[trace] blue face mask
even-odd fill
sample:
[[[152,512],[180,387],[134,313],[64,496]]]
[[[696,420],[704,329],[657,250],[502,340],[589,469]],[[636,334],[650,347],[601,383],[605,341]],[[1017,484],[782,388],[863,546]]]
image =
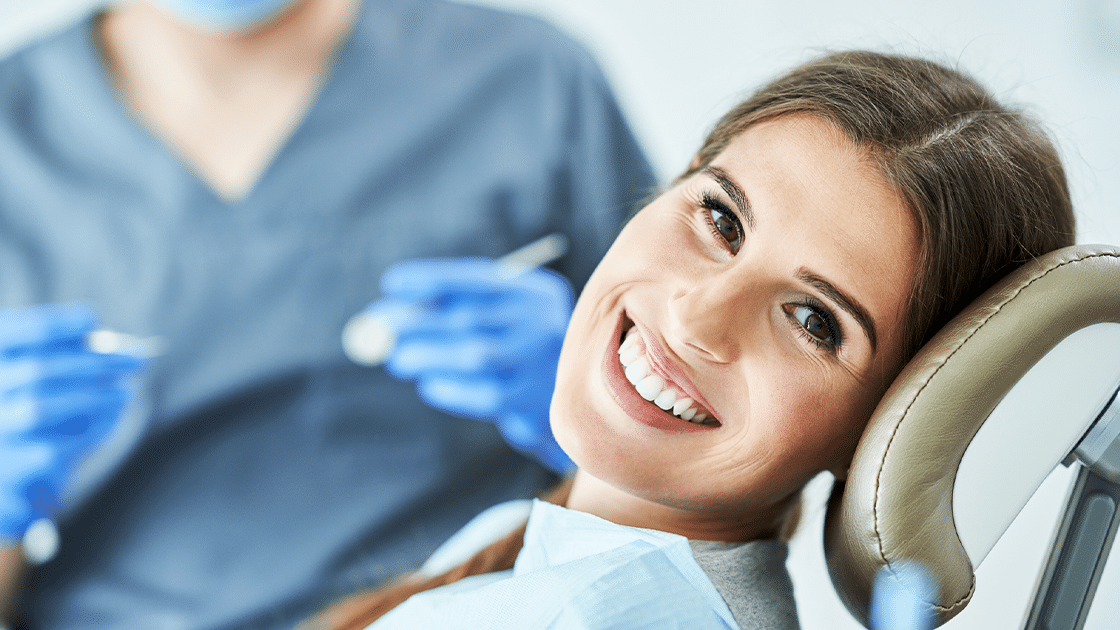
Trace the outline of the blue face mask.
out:
[[[171,14],[186,22],[209,31],[228,32],[246,31],[263,24],[278,16],[299,0],[151,0],[156,4],[164,8]]]

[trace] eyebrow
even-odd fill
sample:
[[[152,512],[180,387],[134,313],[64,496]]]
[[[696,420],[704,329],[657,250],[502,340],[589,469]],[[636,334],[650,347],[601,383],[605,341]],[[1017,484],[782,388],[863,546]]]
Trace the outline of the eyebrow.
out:
[[[702,171],[706,174],[714,179],[720,186],[732,199],[739,209],[746,221],[749,230],[754,231],[755,227],[755,218],[753,212],[744,192],[740,186],[733,180],[727,172],[720,168],[715,166],[708,166]]]
[[[795,275],[798,279],[816,288],[842,309],[850,314],[863,329],[870,342],[871,347],[874,352],[877,345],[877,337],[876,328],[873,321],[865,309],[855,300],[824,279],[801,267]]]

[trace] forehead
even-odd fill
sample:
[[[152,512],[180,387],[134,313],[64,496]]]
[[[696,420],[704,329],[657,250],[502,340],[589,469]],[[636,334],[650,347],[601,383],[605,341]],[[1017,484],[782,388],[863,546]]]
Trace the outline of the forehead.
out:
[[[734,139],[712,163],[727,172],[743,188],[758,224],[758,242],[778,242],[779,255],[788,260],[790,266],[807,268],[854,295],[868,310],[882,332],[895,328],[912,286],[916,269],[918,234],[916,221],[901,195],[892,187],[866,152],[829,121],[810,115],[785,115],[755,124]]]

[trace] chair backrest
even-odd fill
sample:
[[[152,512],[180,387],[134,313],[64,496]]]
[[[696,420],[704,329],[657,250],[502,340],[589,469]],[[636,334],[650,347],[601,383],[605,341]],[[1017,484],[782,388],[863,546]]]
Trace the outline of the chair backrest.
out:
[[[825,554],[835,589],[852,614],[866,626],[872,585],[879,570],[899,561],[918,561],[933,571],[941,589],[937,601],[928,602],[942,624],[963,609],[975,594],[974,570],[1046,475],[1071,452],[1120,382],[1120,247],[1076,246],[1056,251],[1022,266],[982,296],[945,327],[907,365],[878,406],[865,431],[844,484],[838,484],[829,505],[825,527]],[[1033,370],[1041,361],[1070,374],[1059,387],[1047,387],[1045,371]],[[1020,402],[1006,405],[1008,413],[993,413],[1005,398],[1014,387]]]

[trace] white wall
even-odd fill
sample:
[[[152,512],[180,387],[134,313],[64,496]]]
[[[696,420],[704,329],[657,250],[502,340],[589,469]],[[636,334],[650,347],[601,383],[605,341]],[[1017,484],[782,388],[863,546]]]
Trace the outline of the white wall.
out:
[[[684,168],[708,126],[743,93],[778,71],[826,48],[865,47],[926,55],[971,72],[1004,100],[1021,104],[1047,124],[1061,148],[1068,169],[1080,226],[1079,241],[1120,244],[1120,117],[1113,112],[1120,97],[1120,0],[866,0],[848,3],[820,0],[786,3],[737,0],[473,0],[482,3],[536,13],[554,21],[585,42],[600,59],[636,131],[664,180]],[[1010,628],[1019,625],[1071,474],[1063,468],[1050,477],[977,572],[977,599],[945,628]],[[790,562],[797,588],[803,626],[807,630],[858,628],[833,595],[820,553],[820,504],[813,505],[794,547]],[[0,52],[62,21],[92,3],[88,0],[0,0]],[[1120,562],[1113,553],[1086,628],[1101,630],[1120,627]],[[1008,468],[1013,471],[1014,453],[1008,453]],[[823,496],[818,483],[813,497]]]

